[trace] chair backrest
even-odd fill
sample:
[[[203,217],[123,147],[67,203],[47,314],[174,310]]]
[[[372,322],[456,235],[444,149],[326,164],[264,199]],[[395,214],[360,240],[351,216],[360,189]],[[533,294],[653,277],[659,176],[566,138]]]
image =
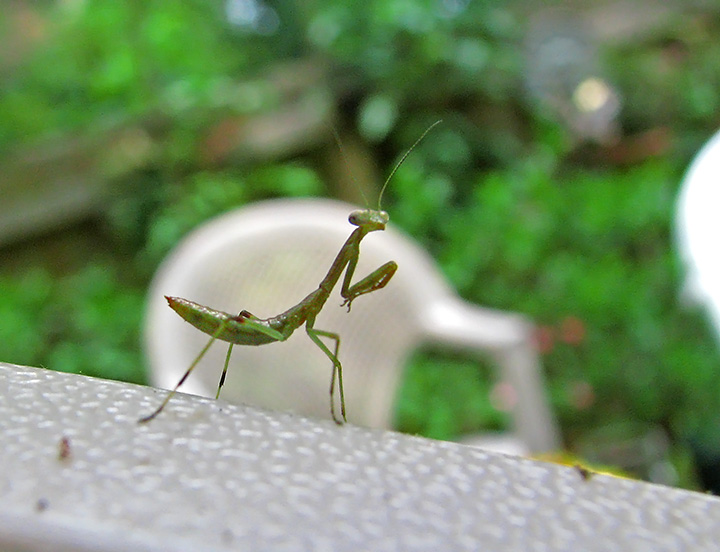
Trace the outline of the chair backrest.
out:
[[[357,298],[348,315],[336,288],[317,319],[314,327],[338,333],[341,337],[339,357],[343,364],[348,421],[371,427],[389,428],[392,422],[393,404],[406,358],[422,342],[434,342],[487,352],[500,362],[503,377],[516,389],[518,400],[514,415],[516,429],[532,451],[550,450],[558,445],[557,431],[544,398],[538,360],[531,342],[531,326],[519,315],[483,309],[459,300],[444,280],[430,257],[403,234],[389,226],[384,232],[373,232],[362,241],[355,282],[388,260],[395,260],[400,268],[385,289]],[[233,211],[206,223],[184,239],[160,267],[151,285],[146,322],[146,343],[154,384],[172,388],[209,338],[186,323],[168,307],[162,295],[180,296],[229,313],[244,309],[261,318],[276,315],[298,302],[317,286],[352,229],[346,218],[355,207],[334,200],[268,200]],[[259,347],[235,346],[222,397],[229,400],[328,418],[331,362],[305,334],[303,326],[288,341]],[[215,344],[180,391],[212,396],[215,392],[227,349],[222,344]]]

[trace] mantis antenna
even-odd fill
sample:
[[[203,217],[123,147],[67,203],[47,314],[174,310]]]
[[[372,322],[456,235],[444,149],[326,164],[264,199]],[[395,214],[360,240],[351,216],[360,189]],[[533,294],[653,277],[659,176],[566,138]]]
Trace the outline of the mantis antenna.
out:
[[[390,173],[382,187],[378,199],[378,211],[382,210],[381,207],[381,201],[385,190],[389,182],[408,156],[418,145],[433,128],[442,122],[442,120],[438,120],[425,130],[421,136],[416,141],[405,153]]]
[[[423,133],[408,150],[404,153],[402,157],[392,170],[382,186],[378,199],[378,211],[382,211],[381,202],[385,189],[394,175],[409,155],[433,128],[442,122],[442,120],[438,120],[426,129]],[[349,167],[350,164],[345,152],[342,141],[336,128],[333,125],[333,134],[346,165]],[[356,182],[356,185],[361,195],[366,206],[369,208],[369,203],[365,195],[361,186]]]

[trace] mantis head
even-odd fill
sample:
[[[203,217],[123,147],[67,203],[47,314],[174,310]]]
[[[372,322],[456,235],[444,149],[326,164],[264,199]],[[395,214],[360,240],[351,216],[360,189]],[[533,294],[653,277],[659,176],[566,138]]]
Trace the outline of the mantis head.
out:
[[[368,208],[354,211],[349,215],[349,222],[354,225],[364,229],[368,232],[379,230],[384,230],[386,225],[389,221],[389,216],[387,212],[382,210],[381,206],[383,194],[388,184],[396,172],[411,152],[424,138],[433,128],[443,121],[438,120],[425,130],[418,140],[407,150],[400,160],[395,166],[385,181],[381,189],[378,199],[378,209],[372,209]],[[335,137],[340,147],[340,151],[343,152],[339,136],[335,130]]]
[[[356,226],[364,228],[368,232],[379,230],[384,230],[386,225],[389,221],[389,216],[387,212],[380,210],[362,209],[351,212],[348,219],[350,223]]]

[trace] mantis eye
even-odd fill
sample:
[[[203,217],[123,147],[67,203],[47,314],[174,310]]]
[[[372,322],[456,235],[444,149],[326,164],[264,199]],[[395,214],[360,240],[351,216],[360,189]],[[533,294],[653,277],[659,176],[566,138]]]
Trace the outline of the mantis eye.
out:
[[[360,226],[361,223],[362,213],[361,211],[352,211],[348,217],[348,221],[352,224],[356,226]]]

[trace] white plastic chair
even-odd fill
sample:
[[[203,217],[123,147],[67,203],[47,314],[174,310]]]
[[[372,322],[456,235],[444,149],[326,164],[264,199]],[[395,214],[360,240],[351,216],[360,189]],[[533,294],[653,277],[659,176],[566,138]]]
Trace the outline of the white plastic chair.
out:
[[[686,279],[683,290],[683,299],[704,306],[715,329],[716,335],[720,341],[720,248],[717,243],[720,232],[720,132],[718,132],[702,148],[691,164],[684,178],[677,201],[675,227],[677,248],[686,270]]]
[[[361,278],[388,260],[395,260],[400,267],[387,287],[356,299],[349,314],[340,305],[339,284],[315,322],[315,328],[337,332],[341,337],[339,356],[343,366],[348,421],[370,427],[391,428],[394,401],[405,361],[417,346],[428,342],[492,355],[500,368],[500,378],[514,388],[518,401],[511,415],[515,432],[525,450],[538,453],[558,448],[558,432],[544,395],[539,361],[532,342],[532,326],[520,315],[479,308],[458,298],[441,276],[430,256],[391,225],[383,232],[374,232],[363,240],[355,278]],[[209,338],[188,324],[168,307],[163,295],[180,296],[229,313],[245,309],[262,318],[280,313],[301,300],[317,286],[352,229],[346,218],[355,207],[338,201],[314,199],[265,201],[233,211],[206,223],[185,238],[163,263],[150,286],[145,335],[153,382],[161,387],[172,388]],[[236,345],[221,398],[329,419],[329,386],[332,364],[300,327],[286,342],[253,347]],[[224,343],[215,343],[180,391],[214,397],[227,348]]]

